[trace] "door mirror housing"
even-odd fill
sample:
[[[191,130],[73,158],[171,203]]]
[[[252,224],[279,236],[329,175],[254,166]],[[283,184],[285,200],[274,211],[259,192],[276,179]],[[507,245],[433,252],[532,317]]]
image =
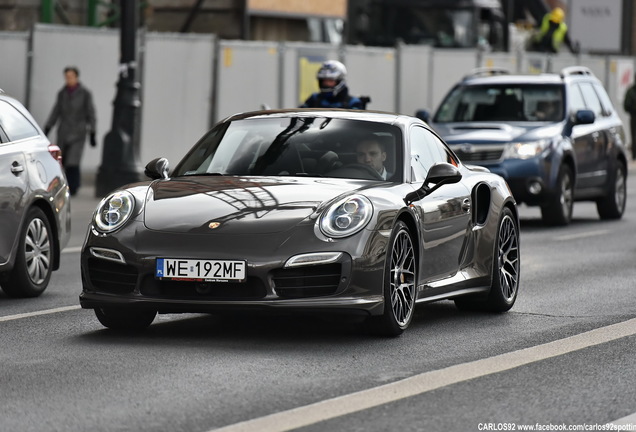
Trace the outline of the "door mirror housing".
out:
[[[149,162],[145,167],[144,174],[148,177],[154,180],[161,179],[168,179],[169,167],[169,163],[166,158],[160,157],[161,158],[156,158]]]
[[[573,121],[574,125],[591,124],[595,123],[595,113],[590,110],[578,110],[573,117]]]
[[[455,166],[449,163],[441,162],[433,165],[430,169],[422,186],[417,190],[406,195],[405,200],[406,204],[408,205],[423,198],[444,185],[449,184],[456,183],[460,181],[462,177],[460,170]]]

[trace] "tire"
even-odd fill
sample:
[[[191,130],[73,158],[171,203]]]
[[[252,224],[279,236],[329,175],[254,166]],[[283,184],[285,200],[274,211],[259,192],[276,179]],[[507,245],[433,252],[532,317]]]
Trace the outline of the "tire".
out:
[[[617,163],[616,169],[610,181],[606,196],[596,202],[598,213],[601,219],[607,220],[610,219],[620,219],[624,212],[626,204],[627,189],[626,180],[626,172],[625,167],[622,163],[618,162]]]
[[[560,170],[557,183],[558,188],[556,192],[550,199],[549,203],[541,207],[542,218],[545,224],[556,226],[563,226],[570,223],[572,216],[574,189],[574,184],[572,171],[569,167],[564,165]]]
[[[406,224],[399,220],[393,230],[388,244],[383,285],[384,305],[384,315],[370,318],[371,330],[376,334],[384,336],[397,336],[403,333],[412,321],[417,291],[417,264],[416,253],[411,234]]]
[[[41,295],[48,286],[56,256],[56,250],[54,244],[54,235],[49,221],[44,212],[39,207],[32,207],[27,212],[27,216],[21,231],[13,269],[2,276],[1,282],[3,291],[9,296],[17,298],[36,297]]]
[[[98,320],[103,326],[113,330],[122,331],[131,331],[131,332],[143,330],[150,326],[156,316],[157,312],[153,310],[144,310],[120,308],[97,308],[94,310]]]
[[[520,272],[519,237],[519,228],[510,209],[504,208],[499,223],[493,260],[491,288],[486,298],[462,297],[455,299],[456,306],[461,310],[476,310],[494,312],[504,312],[509,310],[514,304],[517,298]]]

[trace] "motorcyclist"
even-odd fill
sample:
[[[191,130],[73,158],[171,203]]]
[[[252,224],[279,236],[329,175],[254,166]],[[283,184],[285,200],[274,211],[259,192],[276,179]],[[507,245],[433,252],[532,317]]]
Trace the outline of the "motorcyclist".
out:
[[[367,104],[371,99],[367,97],[357,97],[349,95],[349,90],[346,84],[346,77],[347,71],[345,67],[341,62],[334,60],[328,60],[323,63],[317,73],[317,78],[320,89],[320,91],[312,94],[301,106],[301,108],[333,108],[356,109],[365,109]]]

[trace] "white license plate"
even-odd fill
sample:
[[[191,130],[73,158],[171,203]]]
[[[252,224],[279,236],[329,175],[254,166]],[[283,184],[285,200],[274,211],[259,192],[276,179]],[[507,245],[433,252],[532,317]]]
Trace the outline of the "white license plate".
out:
[[[203,281],[210,282],[222,282],[232,281],[237,282],[244,281],[246,277],[246,261],[222,260],[204,260],[182,259],[156,258],[156,264],[155,277],[163,279]]]

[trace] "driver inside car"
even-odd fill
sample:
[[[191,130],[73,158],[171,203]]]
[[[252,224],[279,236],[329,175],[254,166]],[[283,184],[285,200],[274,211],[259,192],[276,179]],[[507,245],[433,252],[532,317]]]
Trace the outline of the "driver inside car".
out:
[[[384,165],[384,163],[387,157],[385,145],[374,134],[369,134],[364,137],[357,143],[356,150],[357,162],[364,165],[368,165],[378,172],[378,173],[385,181],[393,175],[387,171]]]

